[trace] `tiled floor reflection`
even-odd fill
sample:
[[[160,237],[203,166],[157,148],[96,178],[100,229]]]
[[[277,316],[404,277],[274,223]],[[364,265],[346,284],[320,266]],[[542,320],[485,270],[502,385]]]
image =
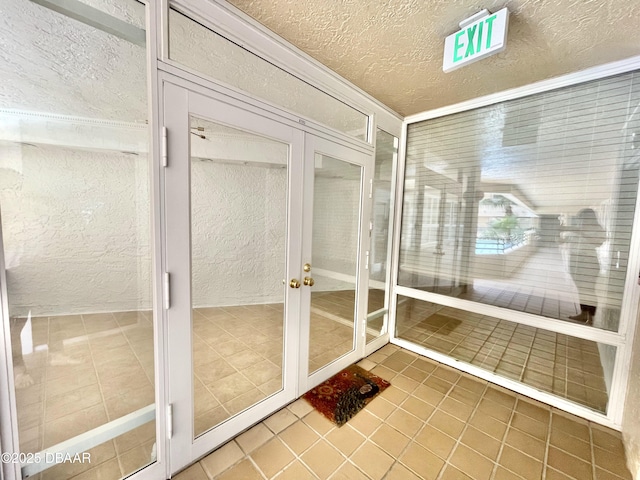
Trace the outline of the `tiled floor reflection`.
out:
[[[494,318],[402,297],[398,301],[397,330],[398,337],[515,380],[571,400],[605,413],[608,399],[599,349],[597,343]]]
[[[246,408],[282,389],[283,304],[212,308],[194,309],[194,347],[195,433],[199,435]]]
[[[25,330],[25,320],[14,320],[12,326],[13,352],[23,351],[24,368],[20,364],[20,356],[14,359],[17,388],[18,418],[22,452],[37,452],[154,403],[153,333],[150,312],[125,312],[74,316],[32,318]],[[194,427],[197,436],[282,388],[283,304],[193,309],[195,414]],[[117,479],[146,465],[151,461],[155,434],[155,423],[149,423],[91,450],[92,463],[84,465],[61,465],[49,469],[41,475],[42,479],[62,480],[80,475],[84,478]],[[317,296],[312,315],[310,363],[318,368],[353,349],[353,303],[354,291]]]
[[[195,427],[196,434],[200,434],[240,411],[282,389],[283,315],[282,304],[194,309],[194,352],[196,400],[195,408],[196,412]],[[310,371],[313,372],[353,349],[354,290],[313,294],[310,333]]]
[[[630,478],[626,472],[618,434],[512,394],[390,345],[360,363],[393,382],[393,386],[342,429],[337,429],[300,400],[279,412],[182,473],[179,479],[202,478],[307,478],[466,479],[539,478],[544,471],[547,479]],[[25,369],[16,369],[19,426],[22,452],[35,452],[153,403],[153,347],[151,318],[147,312],[120,313],[31,319],[30,325],[32,352],[20,336],[23,326],[18,320],[12,324],[14,352],[25,346]],[[198,309],[194,310],[195,426],[202,431],[281,388],[282,305]],[[483,338],[474,356],[479,365],[492,365],[494,355],[501,352],[495,369],[509,376],[518,364],[536,375],[524,379],[546,383],[552,360],[554,367],[552,387],[564,379],[564,391],[568,398],[576,385],[596,391],[601,378],[594,353],[574,339],[542,335],[547,333],[499,322],[487,330],[486,324],[423,325],[416,321],[411,331],[430,348],[451,342],[453,350],[467,348],[461,341]],[[151,462],[155,426],[152,422],[91,450],[91,465],[67,464],[51,468],[35,479],[117,479]],[[346,348],[352,341],[352,329],[345,324],[348,307],[339,294],[333,302],[328,295],[314,313],[312,357],[319,363],[328,361],[321,355],[330,347]],[[458,338],[463,325],[470,329],[464,338]],[[414,319],[424,314],[416,306]]]
[[[620,434],[466,375],[389,344],[359,364],[391,381],[392,385],[342,428],[337,428],[300,399],[263,421],[176,476],[176,480],[327,479],[342,480],[377,479],[396,480],[505,480],[540,479],[609,480],[632,479],[626,468]]]
[[[317,370],[350,351],[354,348],[353,330],[355,311],[355,290],[340,290],[329,292],[312,292],[311,305],[310,344],[309,371],[313,372]],[[384,308],[385,290],[370,289],[368,299],[368,311],[373,312]],[[379,336],[383,327],[384,315],[368,321],[366,339],[367,343]]]
[[[354,337],[355,293],[354,289],[330,292],[312,292],[311,299],[311,306],[309,368],[309,372],[313,372],[354,349]]]
[[[149,312],[120,312],[113,313],[32,318],[29,323],[24,319],[12,320],[11,328],[21,453],[37,452],[105,424],[154,403],[154,372],[152,323]],[[70,478],[83,474],[82,478],[119,478],[140,468],[150,462],[155,436],[155,422],[151,422],[90,450],[91,464],[64,464],[53,467],[32,478],[58,480]],[[23,357],[15,353],[23,351]]]
[[[476,302],[547,317],[570,323],[585,324],[569,317],[580,313],[578,292],[569,272],[569,244],[550,246],[542,245],[533,249],[531,254],[515,271],[503,277],[493,276],[487,271],[477,273],[478,277],[470,280],[466,289],[452,288],[450,274],[437,279],[438,288],[434,286],[436,279],[426,274],[413,273],[409,270],[400,273],[400,284],[426,291],[438,293]],[[605,277],[598,277],[595,282],[598,299],[598,308],[592,324],[596,327],[616,332],[620,313],[620,303],[613,291],[607,292]]]

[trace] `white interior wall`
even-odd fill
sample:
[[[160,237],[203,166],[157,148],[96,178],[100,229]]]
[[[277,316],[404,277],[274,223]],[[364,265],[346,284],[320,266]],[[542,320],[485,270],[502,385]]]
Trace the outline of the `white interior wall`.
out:
[[[35,316],[147,309],[151,308],[151,249],[150,245],[149,178],[146,156],[130,155],[117,152],[98,152],[75,150],[61,147],[20,145],[2,143],[0,147],[0,200],[11,316],[23,316],[30,313]]]
[[[0,201],[12,316],[57,315],[145,309],[151,309],[151,281],[148,171],[146,157],[110,152],[81,151],[58,147],[3,144],[0,156]],[[193,189],[193,299],[195,307],[279,302],[283,301],[282,280],[285,266],[286,194],[287,170],[278,165],[273,167],[195,160],[192,167]]]
[[[146,309],[151,308],[151,281],[148,172],[146,154],[131,155],[118,152],[101,152],[51,145],[32,146],[4,141],[0,156],[0,195],[12,315],[58,315]],[[193,148],[197,158],[192,163],[193,304],[198,307],[282,302],[285,255],[287,172],[285,166],[286,146],[228,131],[207,132],[207,140],[194,138]],[[355,282],[361,181],[355,173],[361,168],[344,164],[346,175],[335,175],[327,170],[329,163],[325,162],[324,175],[316,176],[315,189],[313,265],[332,273],[324,276],[317,273],[316,291],[353,290]],[[207,160],[219,153],[227,160]]]
[[[192,263],[193,306],[210,306],[271,303],[284,302],[285,254],[286,224],[287,170],[279,166],[245,165],[241,163],[221,163],[208,160],[197,160],[192,162]]]

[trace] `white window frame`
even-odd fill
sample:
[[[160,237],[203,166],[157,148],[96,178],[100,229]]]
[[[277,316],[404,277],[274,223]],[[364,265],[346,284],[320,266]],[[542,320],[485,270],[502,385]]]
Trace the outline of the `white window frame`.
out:
[[[169,40],[168,19],[170,6],[256,55],[368,116],[368,144],[374,137],[375,128],[378,127],[398,137],[401,133],[403,117],[342,77],[268,29],[235,7],[224,0],[160,0],[162,36],[159,42],[160,60],[164,63],[189,71],[190,70],[169,58]]]
[[[390,310],[391,323],[390,328],[392,343],[440,362],[581,417],[617,430],[621,430],[631,359],[633,342],[640,298],[640,287],[636,280],[640,267],[640,194],[639,190],[635,210],[624,296],[618,332],[610,332],[595,328],[557,321],[522,312],[511,311],[498,307],[422,291],[398,285],[398,261],[393,264],[393,280]],[[607,413],[603,414],[565,399],[499,375],[398,338],[395,333],[398,295],[404,296],[502,319],[597,342],[617,346],[616,357]],[[640,69],[640,56],[607,64],[543,81],[406,117],[403,123],[400,158],[398,168],[393,254],[394,259],[399,259],[406,156],[407,129],[409,124],[475,109],[510,100],[629,72]]]

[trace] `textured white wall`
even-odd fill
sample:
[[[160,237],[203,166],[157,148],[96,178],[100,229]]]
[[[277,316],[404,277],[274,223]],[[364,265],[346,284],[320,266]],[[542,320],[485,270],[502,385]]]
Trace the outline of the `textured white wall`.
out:
[[[44,315],[146,309],[151,307],[149,200],[149,181],[146,157],[122,154],[73,150],[59,147],[41,147],[0,144],[0,199],[11,315]]]
[[[11,315],[49,315],[147,309],[151,308],[151,263],[147,157],[112,153],[81,151],[57,147],[20,146],[0,143],[0,199],[11,310]],[[282,166],[246,165],[237,162],[221,163],[198,159],[192,163],[193,259],[193,301],[195,306],[213,306],[279,302],[283,301],[283,280],[285,273],[286,194],[287,172]]]
[[[0,108],[7,108],[102,119],[144,123],[147,118],[146,75],[146,49],[115,36],[67,17],[28,0],[0,1],[0,30],[3,34],[0,44]],[[89,0],[84,2],[140,28],[144,27],[145,5],[133,0],[114,2],[99,0]]]
[[[285,255],[287,172],[285,168],[231,163],[219,163],[208,160],[197,160],[192,163],[192,278],[194,306],[208,306],[271,303],[284,301]]]

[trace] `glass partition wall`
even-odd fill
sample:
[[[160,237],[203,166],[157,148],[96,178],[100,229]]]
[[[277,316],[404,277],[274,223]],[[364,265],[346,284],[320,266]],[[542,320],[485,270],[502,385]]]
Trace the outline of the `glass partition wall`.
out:
[[[636,135],[640,87],[639,73],[629,73],[407,125],[407,152],[399,252],[396,337],[605,414],[612,387],[617,349],[623,341],[623,319],[628,307],[625,298],[632,275],[627,275],[640,165]]]
[[[273,104],[314,120],[357,139],[367,141],[368,115],[361,112],[258,56],[203,25],[198,23],[171,7],[169,13],[169,58],[186,68],[222,83],[239,89]]]
[[[373,203],[370,227],[371,242],[370,246],[368,302],[367,315],[367,344],[371,344],[377,339],[387,334],[388,322],[388,281],[389,265],[391,261],[391,229],[393,218],[394,178],[398,152],[398,138],[378,128],[376,134],[375,167],[371,194]]]
[[[262,405],[293,386],[291,365],[308,367],[315,380],[339,364],[359,360],[365,350],[362,328],[368,312],[370,348],[388,339],[387,318],[392,185],[401,119],[355,91],[348,93],[341,80],[312,81],[328,72],[295,77],[296,68],[281,68],[211,30],[217,19],[195,23],[183,5],[169,8],[167,31],[157,22],[160,3],[131,0],[52,2],[13,0],[2,7],[3,36],[0,94],[0,209],[2,213],[0,272],[4,296],[2,365],[12,363],[10,394],[1,393],[2,447],[27,454],[52,453],[41,462],[27,462],[10,472],[10,478],[64,479],[69,478],[155,478],[159,470],[177,471],[168,455],[181,449],[174,426],[183,406],[172,404],[170,367],[178,357],[190,356],[190,378],[191,444],[228,425],[254,405],[257,420]],[[207,115],[193,113],[183,133],[188,139],[189,198],[193,279],[191,347],[171,357],[166,342],[160,341],[157,353],[153,341],[166,335],[179,284],[166,268],[169,200],[166,170],[179,164],[178,157],[169,154],[178,137],[167,122],[165,89],[173,82],[236,110],[259,111],[272,122],[297,129],[289,143],[251,134],[253,130],[212,122]],[[288,229],[291,199],[300,197],[317,228],[310,229],[314,247],[303,270],[283,278],[283,266],[296,256],[285,252],[285,241],[297,240],[295,228]],[[298,323],[283,324],[285,297],[312,289],[309,341],[312,358],[293,358]],[[313,177],[314,195],[306,195],[309,186],[291,193],[288,183],[292,164],[298,178]],[[372,195],[367,196],[373,169],[374,112],[396,136],[378,130]],[[147,48],[147,15],[152,21],[149,39],[166,34],[169,50]],[[298,157],[312,139],[318,147],[302,173]],[[153,118],[149,118],[147,69],[150,65],[153,94]],[[150,160],[149,128],[156,133],[155,164]],[[366,230],[371,198],[377,208],[371,212],[371,252]],[[84,462],[58,462],[79,451]],[[371,290],[367,293],[367,259],[371,266]],[[339,258],[332,242],[344,240]],[[244,230],[243,243],[228,233]],[[296,288],[295,276],[305,282]]]
[[[146,5],[133,0],[118,0],[102,6],[109,11],[87,6],[83,12],[90,25],[27,0],[13,0],[2,5],[2,24],[17,34],[4,35],[0,47],[0,173],[0,201],[3,251],[7,285],[9,322],[13,361],[13,379],[20,453],[33,455],[22,467],[22,476],[45,479],[90,478],[122,478],[156,461],[154,337],[152,295],[152,254],[147,112],[147,66],[145,40]],[[80,452],[82,461],[63,463],[65,456]]]

